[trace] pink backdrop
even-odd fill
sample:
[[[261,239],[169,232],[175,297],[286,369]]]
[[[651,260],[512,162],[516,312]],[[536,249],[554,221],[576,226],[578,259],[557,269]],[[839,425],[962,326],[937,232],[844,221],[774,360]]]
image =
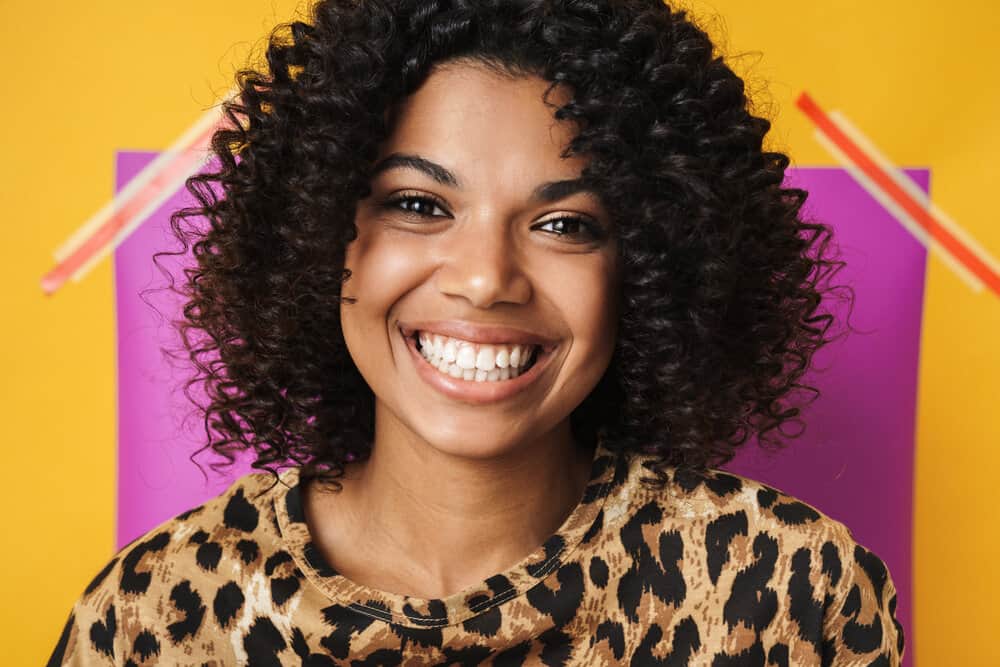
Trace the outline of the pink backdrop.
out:
[[[907,635],[907,661],[913,656],[912,637],[911,531],[915,412],[926,251],[841,168],[801,168],[788,172],[789,183],[810,190],[806,213],[833,225],[847,266],[835,280],[853,286],[857,296],[851,323],[865,334],[849,336],[816,354],[816,369],[806,379],[823,393],[805,414],[807,433],[775,458],[749,447],[727,469],[761,480],[798,497],[850,526],[856,539],[884,559],[900,592],[898,615]],[[117,248],[114,256],[117,303],[118,351],[118,544],[123,545],[163,521],[221,492],[235,477],[249,470],[244,462],[221,476],[206,468],[207,480],[188,458],[202,444],[204,430],[181,391],[186,369],[163,356],[161,346],[177,347],[168,321],[177,316],[178,304],[168,292],[147,292],[143,302],[141,291],[164,283],[150,258],[155,251],[175,246],[167,231],[169,212],[192,202],[185,193],[178,193]],[[117,189],[121,189],[155,154],[123,151],[117,154]],[[906,171],[926,191],[930,185],[928,169]]]

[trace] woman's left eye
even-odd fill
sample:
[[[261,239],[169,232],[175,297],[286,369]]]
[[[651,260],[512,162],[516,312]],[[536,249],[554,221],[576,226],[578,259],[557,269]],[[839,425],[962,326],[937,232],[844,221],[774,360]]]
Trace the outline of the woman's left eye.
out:
[[[599,225],[581,217],[562,217],[548,220],[541,222],[535,228],[555,234],[559,236],[571,237],[580,237],[591,240],[602,238],[602,231]]]

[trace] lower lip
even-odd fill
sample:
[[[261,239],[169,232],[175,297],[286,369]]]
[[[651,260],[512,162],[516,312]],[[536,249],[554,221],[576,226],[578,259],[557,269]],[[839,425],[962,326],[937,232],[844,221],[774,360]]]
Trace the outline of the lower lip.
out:
[[[418,374],[426,383],[446,396],[459,401],[475,404],[485,404],[501,401],[510,397],[525,389],[539,377],[554,355],[554,349],[544,353],[540,348],[536,355],[535,363],[526,371],[515,378],[506,380],[475,382],[453,377],[442,373],[428,362],[417,348],[414,338],[402,336],[413,358]]]

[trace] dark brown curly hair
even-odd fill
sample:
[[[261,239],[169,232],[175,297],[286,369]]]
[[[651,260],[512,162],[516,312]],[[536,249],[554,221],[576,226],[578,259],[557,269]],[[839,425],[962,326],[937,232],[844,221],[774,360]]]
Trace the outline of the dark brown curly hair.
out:
[[[710,38],[683,13],[657,0],[323,0],[314,6],[309,20],[282,24],[271,33],[266,50],[267,66],[238,72],[239,94],[223,104],[228,123],[214,134],[212,147],[220,167],[187,180],[198,205],[175,212],[170,223],[183,248],[160,255],[192,253],[197,262],[174,287],[184,293],[183,348],[197,371],[189,384],[204,387],[203,415],[209,448],[231,461],[237,451],[252,450],[259,469],[301,464],[303,476],[335,484],[347,461],[366,458],[374,435],[374,398],[347,351],[339,318],[346,246],[355,238],[355,204],[370,193],[370,171],[379,146],[389,135],[398,103],[420,86],[436,63],[459,58],[516,76],[538,76],[573,93],[568,103],[554,106],[554,118],[574,120],[580,129],[564,153],[591,158],[582,176],[592,181],[615,223],[622,270],[619,332],[609,369],[571,418],[575,438],[626,453],[643,453],[660,482],[666,465],[693,471],[724,464],[753,435],[763,446],[781,447],[782,425],[800,414],[787,400],[798,390],[819,391],[799,382],[834,319],[821,309],[821,283],[844,264],[827,256],[833,232],[825,224],[803,221],[804,190],[782,187],[788,156],[762,148],[771,123],[752,114],[742,81],[716,52]]]

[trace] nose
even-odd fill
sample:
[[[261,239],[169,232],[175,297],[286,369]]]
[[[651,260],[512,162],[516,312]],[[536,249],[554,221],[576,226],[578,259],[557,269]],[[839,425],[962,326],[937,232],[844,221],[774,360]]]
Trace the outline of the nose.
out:
[[[441,293],[464,298],[476,308],[487,309],[498,303],[524,304],[530,300],[532,291],[530,279],[524,271],[506,225],[485,219],[485,221],[469,222],[451,230],[442,263],[436,274],[437,287]]]

